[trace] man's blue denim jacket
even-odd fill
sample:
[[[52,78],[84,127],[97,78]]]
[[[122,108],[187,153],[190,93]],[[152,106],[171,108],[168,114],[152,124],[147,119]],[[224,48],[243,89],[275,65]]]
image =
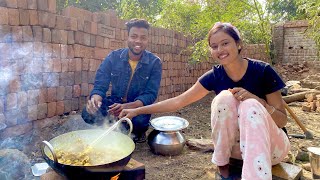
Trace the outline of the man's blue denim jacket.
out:
[[[97,94],[101,96],[102,98],[106,98],[106,93],[108,90],[110,82],[112,85],[111,96],[110,98],[115,102],[121,102],[124,98],[128,88],[127,98],[127,102],[133,102],[139,99],[145,105],[151,104],[156,100],[160,86],[161,77],[162,71],[162,63],[159,57],[156,56],[150,52],[145,50],[141,58],[138,63],[133,76],[130,85],[131,68],[128,61],[129,59],[128,48],[124,48],[113,51],[108,55],[102,63],[97,71],[95,80],[94,87],[90,95]]]

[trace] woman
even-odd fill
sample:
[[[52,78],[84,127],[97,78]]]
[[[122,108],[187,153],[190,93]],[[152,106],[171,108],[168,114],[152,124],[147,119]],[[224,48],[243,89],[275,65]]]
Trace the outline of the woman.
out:
[[[207,72],[199,78],[197,82],[188,90],[179,96],[159,102],[155,104],[135,109],[124,109],[119,116],[131,118],[140,114],[149,114],[175,111],[200,99],[207,95],[210,91],[214,91],[218,95],[212,100],[211,111],[211,117],[212,137],[215,149],[212,158],[212,162],[218,166],[221,178],[225,180],[229,180],[236,179],[235,175],[229,173],[229,158],[243,159],[242,178],[247,180],[272,179],[271,166],[280,162],[287,154],[290,148],[290,144],[285,132],[281,129],[287,124],[287,118],[280,91],[285,85],[281,79],[268,63],[260,61],[246,58],[242,58],[240,54],[242,45],[239,31],[229,23],[219,23],[215,24],[208,34],[208,41],[212,57],[220,63]]]

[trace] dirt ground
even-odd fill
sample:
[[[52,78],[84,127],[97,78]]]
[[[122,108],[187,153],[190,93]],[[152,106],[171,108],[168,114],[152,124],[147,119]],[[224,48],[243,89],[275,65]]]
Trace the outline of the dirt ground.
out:
[[[147,143],[137,144],[132,157],[140,162],[144,163],[146,170],[146,179],[151,180],[173,179],[178,180],[182,179],[186,180],[188,179],[192,180],[197,179],[201,180],[214,179],[215,175],[216,166],[211,163],[211,157],[212,153],[205,153],[191,149],[186,145],[181,155],[175,156],[167,156],[155,155],[151,152]],[[174,113],[159,114],[153,117],[168,115],[178,116],[188,120],[190,124],[187,128],[182,131],[186,138],[187,139],[193,138],[198,139],[210,139],[210,105],[214,95],[210,94],[201,100]],[[313,132],[314,138],[313,140],[291,138],[292,147],[291,151],[294,157],[299,151],[303,150],[305,151],[308,146],[320,146],[320,113],[306,113],[301,110],[300,106],[291,106],[292,109],[301,120],[306,127],[308,129]],[[42,137],[36,141],[47,138],[54,137],[58,134],[68,130],[69,125],[58,124],[46,128],[42,132],[40,137]],[[39,151],[39,144],[31,147],[26,153],[36,162],[43,161]],[[292,119],[290,119],[287,128],[289,134],[294,133],[303,133]],[[64,117],[63,122],[69,120],[81,122],[80,115],[78,114]],[[309,162],[295,161],[293,157],[289,160],[295,164],[301,166]],[[311,172],[304,170],[304,177],[301,179],[311,179]],[[61,129],[61,125],[66,128]],[[32,152],[31,154],[27,152]]]
[[[205,153],[198,151],[191,150],[186,146],[182,154],[177,156],[173,156],[169,157],[153,155],[150,151],[148,145],[146,144],[138,144],[132,158],[144,163],[146,167],[146,179],[154,180],[173,179],[188,179],[192,180],[197,179],[203,180],[214,179],[215,175],[216,166],[211,163],[211,159],[212,153]],[[187,119],[190,124],[183,132],[187,139],[193,138],[198,139],[209,139],[211,135],[210,122],[210,107],[214,94],[210,94],[201,100],[180,110],[176,113],[158,114],[153,117],[168,115],[178,116]],[[295,113],[306,127],[306,128],[312,132],[314,136],[313,140],[290,138],[290,141],[292,145],[291,152],[292,155],[288,158],[291,163],[301,166],[309,162],[298,161],[294,157],[300,152],[306,152],[306,148],[310,146],[320,146],[320,114],[312,112],[303,112],[301,109],[301,103],[293,103],[289,105]],[[297,64],[283,66],[275,66],[276,70],[280,73],[284,81],[293,80],[301,80],[311,74],[319,73],[320,71],[305,63]],[[289,134],[303,134],[303,132],[291,117],[289,116],[289,121],[286,127]],[[311,179],[311,172],[304,170],[302,179]]]
[[[147,143],[137,144],[132,157],[140,162],[145,164],[146,172],[146,179],[151,180],[155,180],[172,179],[177,180],[184,179],[188,179],[192,180],[197,179],[201,180],[214,179],[214,174],[216,167],[211,162],[211,157],[212,153],[205,153],[191,149],[186,145],[181,155],[173,156],[167,156],[155,155],[151,152]],[[40,151],[40,142],[43,140],[48,140],[60,134],[68,132],[72,130],[82,129],[86,128],[85,125],[79,126],[83,123],[78,111],[78,113],[58,118],[58,122],[41,130],[31,132],[20,137],[20,139],[25,141],[16,148],[24,152],[30,159],[32,164],[39,162],[43,162]],[[182,117],[189,121],[190,125],[182,131],[186,138],[187,139],[193,138],[194,139],[210,139],[211,134],[210,123],[210,105],[214,95],[209,93],[205,98],[174,113],[158,114],[153,116],[153,118],[166,115],[170,115]],[[292,146],[290,161],[292,163],[301,166],[305,164],[309,161],[299,161],[294,158],[298,152],[305,151],[308,146],[320,146],[320,114],[313,112],[306,113],[301,110],[301,103],[294,103],[289,105],[309,131],[313,132],[314,140],[292,138],[290,139]],[[286,127],[289,134],[303,134],[302,130],[297,125],[293,119],[289,116],[289,121]],[[314,73],[314,71],[306,71],[304,75],[289,77],[290,74],[295,75],[294,73],[286,73],[286,80],[300,80],[309,73]],[[302,179],[310,179],[311,175],[310,171],[304,170]],[[152,130],[151,128],[148,132]]]
[[[160,180],[168,178],[175,179],[213,179],[216,167],[211,162],[211,153],[203,153],[198,151],[194,151],[186,147],[181,155],[169,157],[159,156],[153,155],[146,144],[139,144],[137,147],[133,157],[146,164],[147,179],[158,179]],[[185,108],[173,114],[167,114],[170,115],[175,115],[187,119],[190,123],[189,127],[184,130],[183,132],[187,139],[191,138],[195,138],[199,139],[202,138],[206,139],[210,138],[210,105],[213,95],[207,95],[204,99]],[[292,109],[309,131],[313,132],[314,138],[313,140],[291,138],[290,141],[292,145],[291,153],[295,156],[301,149],[305,151],[308,146],[320,146],[320,113],[308,113],[302,112],[300,106],[291,106]],[[293,133],[295,134],[299,133],[303,134],[293,119],[290,118],[287,128],[289,134]],[[293,157],[289,160],[294,164],[301,165],[309,162],[295,161]],[[304,177],[301,179],[310,179],[310,171],[304,171]]]

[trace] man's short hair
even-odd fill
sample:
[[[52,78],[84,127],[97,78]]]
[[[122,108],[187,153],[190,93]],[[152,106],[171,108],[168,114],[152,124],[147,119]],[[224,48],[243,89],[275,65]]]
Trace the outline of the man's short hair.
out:
[[[146,20],[142,19],[139,19],[135,18],[133,19],[132,19],[126,23],[128,33],[129,33],[131,28],[133,27],[144,28],[148,30],[149,30],[150,26],[150,25]]]

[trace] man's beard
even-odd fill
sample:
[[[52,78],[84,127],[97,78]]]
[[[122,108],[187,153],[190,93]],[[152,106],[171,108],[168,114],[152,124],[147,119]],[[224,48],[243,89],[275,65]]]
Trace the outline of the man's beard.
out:
[[[138,53],[134,52],[134,49],[131,47],[129,47],[129,49],[133,54],[137,56],[137,55],[141,55],[143,51],[143,50]]]

